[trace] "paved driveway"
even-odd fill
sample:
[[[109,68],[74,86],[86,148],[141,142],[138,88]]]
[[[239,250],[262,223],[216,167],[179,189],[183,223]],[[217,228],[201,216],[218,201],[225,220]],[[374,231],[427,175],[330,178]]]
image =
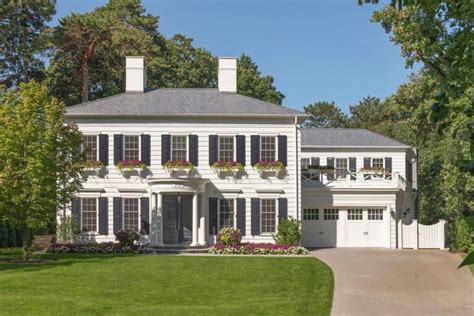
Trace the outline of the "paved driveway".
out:
[[[316,250],[312,251],[313,255],[327,264],[333,269],[335,276],[335,288],[332,315],[474,315],[474,280],[468,268],[456,269],[461,260],[458,255],[439,250],[401,250],[379,249],[348,249],[339,248]]]

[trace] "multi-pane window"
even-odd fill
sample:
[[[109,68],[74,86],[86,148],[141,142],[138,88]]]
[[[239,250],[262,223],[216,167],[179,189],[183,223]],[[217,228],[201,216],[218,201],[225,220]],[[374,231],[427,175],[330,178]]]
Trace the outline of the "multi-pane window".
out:
[[[97,160],[97,136],[95,135],[84,135],[82,145],[83,143],[83,149],[85,156],[86,160]]]
[[[319,220],[319,209],[303,209],[303,220]]]
[[[124,160],[139,160],[139,136],[135,135],[128,135],[124,136]]]
[[[343,178],[347,176],[348,172],[347,159],[345,158],[336,158],[335,160],[336,178]]]
[[[261,202],[261,232],[264,233],[274,233],[276,230],[276,200],[274,199],[262,199]]]
[[[383,209],[368,209],[368,220],[383,220]]]
[[[384,167],[384,163],[383,158],[373,158],[372,161],[372,167],[375,168],[382,168]]]
[[[133,230],[137,232],[139,231],[139,199],[135,198],[125,198],[123,201],[123,229],[126,230]]]
[[[308,178],[310,177],[310,173],[308,169],[307,169],[310,163],[310,159],[308,158],[301,158],[301,163],[302,177],[304,178]]]
[[[262,136],[260,140],[261,142],[261,146],[260,159],[263,161],[272,161],[276,160],[276,146],[275,137],[271,136]]]
[[[172,136],[171,156],[171,160],[187,160],[187,137],[185,136]]]
[[[337,209],[324,209],[324,220],[338,220],[339,218],[339,210]]]
[[[234,227],[234,200],[232,199],[220,199],[219,204],[220,228],[229,227]]]
[[[224,161],[233,161],[234,159],[234,137],[230,136],[220,136],[219,139],[219,160]]]
[[[348,209],[347,214],[347,219],[350,220],[362,220],[363,218],[363,210],[361,209]]]
[[[97,199],[95,198],[83,198],[81,199],[82,209],[82,231],[85,232],[96,232],[97,230]]]

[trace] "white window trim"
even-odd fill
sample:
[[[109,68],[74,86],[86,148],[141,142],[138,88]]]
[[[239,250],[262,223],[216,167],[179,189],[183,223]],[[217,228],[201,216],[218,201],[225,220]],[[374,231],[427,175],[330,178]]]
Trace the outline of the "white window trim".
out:
[[[96,136],[96,159],[98,162],[99,158],[99,134],[95,133],[83,133],[82,137],[87,136]],[[84,143],[82,141],[81,143],[81,151],[84,151],[85,149]]]
[[[80,234],[98,234],[99,230],[99,200],[97,196],[82,196],[80,197],[81,201],[81,208],[80,213],[81,211],[80,230],[79,228]],[[83,199],[95,199],[96,201],[96,230],[94,231],[83,232]]]
[[[218,141],[217,151],[218,153],[218,158],[219,162],[221,160],[220,153],[220,145],[221,137],[232,137],[233,139],[233,160],[236,161],[236,139],[235,135],[231,135],[219,134],[221,135],[217,135]]]
[[[128,136],[138,136],[138,160],[142,161],[141,160],[141,153],[142,155],[141,148],[141,139],[140,134],[123,134],[123,141],[122,156],[125,161],[125,137]]]
[[[138,228],[137,233],[140,234],[141,228],[141,202],[140,197],[134,196],[122,196],[122,229],[125,229],[125,219],[124,212],[125,204],[123,200],[124,199],[137,199],[138,201]]]
[[[275,159],[276,161],[280,161],[280,158],[278,154],[279,153],[278,148],[278,137],[275,135],[264,135],[260,134],[259,147],[259,156],[261,161],[262,159],[262,137],[273,137],[275,142]]]
[[[334,175],[336,179],[346,179],[348,175],[349,177],[350,175],[350,169],[349,162],[349,158],[345,157],[335,157],[334,160]],[[337,160],[345,160],[346,162],[346,173],[345,177],[337,177]]]
[[[237,228],[237,224],[236,220],[237,220],[236,198],[228,198],[224,197],[222,198],[218,198],[218,231],[220,231],[222,229],[221,224],[221,211],[220,213],[221,200],[232,200],[233,202],[233,213],[234,211],[233,218],[233,228]]]
[[[173,138],[176,137],[185,137],[186,145],[186,160],[189,161],[189,137],[187,137],[191,134],[185,134],[176,133],[169,135],[171,136],[170,143],[170,160],[175,160],[173,156]]]
[[[384,221],[385,219],[385,210],[384,208],[372,207],[368,207],[367,209],[366,207],[367,217],[367,221],[370,222],[379,222],[379,223]],[[382,219],[372,220],[369,219],[369,210],[381,210],[382,212]]]
[[[346,211],[346,220],[349,222],[363,222],[364,220],[364,213],[366,213],[366,209],[362,208],[357,208],[358,207],[354,208],[347,208]],[[360,210],[362,213],[362,218],[360,219],[349,219],[349,211],[352,210]]]
[[[278,200],[277,198],[273,198],[265,197],[267,198],[263,198],[263,199],[270,200],[274,200],[275,202],[275,231],[273,232],[267,232],[263,233],[262,230],[262,202],[260,198],[260,207],[259,205],[260,211],[259,209],[260,215],[260,235],[265,236],[272,236],[272,235],[277,233],[278,231],[278,211],[279,213],[278,204]]]
[[[373,160],[376,159],[381,159],[382,161],[382,165],[385,170],[385,157],[370,157],[370,167],[373,167]]]

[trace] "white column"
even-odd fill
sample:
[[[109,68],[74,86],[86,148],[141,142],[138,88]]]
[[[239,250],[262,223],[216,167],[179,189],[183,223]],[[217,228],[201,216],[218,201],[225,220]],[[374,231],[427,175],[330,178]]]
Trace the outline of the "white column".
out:
[[[206,208],[205,204],[206,200],[204,194],[200,194],[200,215],[199,232],[198,239],[199,245],[205,245],[207,244],[206,235],[206,219],[205,212]]]
[[[193,196],[192,205],[192,241],[191,246],[195,246],[199,244],[198,241],[198,226],[199,222],[198,201],[198,194],[194,192]]]
[[[157,227],[158,231],[157,234],[157,243],[160,245],[164,244],[163,243],[163,226],[162,209],[163,211],[162,204],[162,195],[161,193],[157,193],[156,195],[157,215]]]

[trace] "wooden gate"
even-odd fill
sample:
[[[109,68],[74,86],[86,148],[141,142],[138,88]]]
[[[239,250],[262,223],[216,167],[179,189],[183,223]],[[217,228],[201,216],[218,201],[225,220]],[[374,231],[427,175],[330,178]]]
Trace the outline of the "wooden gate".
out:
[[[432,225],[427,225],[419,224],[415,218],[410,224],[405,224],[400,221],[398,231],[398,248],[425,249],[445,249],[445,234],[446,220],[441,220],[437,223]]]

